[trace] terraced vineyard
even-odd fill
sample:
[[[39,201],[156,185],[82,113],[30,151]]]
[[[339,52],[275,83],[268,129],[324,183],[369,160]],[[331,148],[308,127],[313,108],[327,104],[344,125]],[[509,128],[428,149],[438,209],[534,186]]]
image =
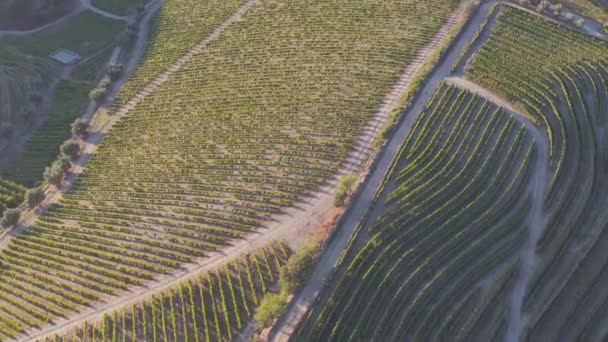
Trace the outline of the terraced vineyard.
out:
[[[28,140],[20,153],[16,155],[4,165],[0,166],[0,175],[25,185],[32,186],[37,182],[41,181],[44,168],[50,165],[59,153],[59,147],[65,140],[71,136],[70,125],[85,109],[84,105],[88,102],[88,92],[95,85],[89,82],[73,81],[60,81],[56,88],[49,118]]]
[[[63,196],[63,200],[0,251],[2,262],[0,280],[1,339],[39,328],[84,309],[88,305],[148,282],[224,247],[260,228],[264,222],[315,189],[335,174],[373,112],[420,48],[427,45],[457,4],[457,0],[416,2],[391,0],[382,2],[322,1],[257,1],[246,14],[123,117],[113,128],[73,188]],[[218,24],[233,2],[202,2],[169,0],[165,6],[185,15],[208,10],[216,15],[198,16],[200,32],[189,37],[161,14],[156,41],[163,40],[163,58],[153,42],[139,71],[123,92],[123,100],[143,86],[142,77],[155,76]]]
[[[322,298],[321,304],[309,314],[293,339],[307,341],[383,340],[412,341],[453,340],[457,336],[466,337],[468,333],[480,333],[472,329],[476,321],[471,319],[468,327],[458,325],[462,313],[472,309],[483,295],[504,293],[509,286],[492,287],[492,276],[511,280],[518,250],[526,240],[527,217],[531,207],[531,197],[526,193],[537,156],[534,139],[517,119],[489,102],[466,91],[442,84],[412,130],[389,177],[385,193],[379,199],[379,204],[370,215],[372,219],[360,229],[342,258],[335,282]],[[468,340],[498,340],[491,335],[486,339],[463,339]]]
[[[83,56],[89,56],[109,45],[117,40],[118,34],[126,28],[124,22],[107,18],[89,11],[84,11],[60,24],[34,34],[11,39],[7,38],[5,39],[12,42],[24,53],[36,56],[46,57],[59,48],[63,48],[71,50]]]
[[[5,128],[5,126],[14,124],[15,122],[27,119],[27,110],[32,101],[32,97],[46,90],[52,78],[56,76],[56,71],[49,61],[33,57],[26,57],[20,54],[11,46],[0,42],[0,138],[9,132]]]
[[[549,187],[544,205],[545,226],[539,227],[532,245],[537,260],[524,272],[532,276],[519,279],[523,288],[519,299],[523,313],[530,318],[523,330],[522,339],[533,341],[540,339],[593,341],[605,339],[607,335],[608,286],[605,269],[608,265],[607,231],[608,218],[605,214],[608,164],[606,145],[606,114],[608,110],[608,44],[565,29],[514,10],[508,10],[500,19],[489,42],[482,48],[468,72],[467,77],[513,101],[548,129],[550,139],[551,153]]]
[[[199,275],[143,302],[128,306],[106,315],[99,322],[86,322],[66,335],[45,339],[45,341],[156,341],[229,341],[242,332],[263,297],[278,281],[280,267],[284,265],[290,253],[288,247],[280,242],[266,247],[253,254],[231,263],[218,270]]]

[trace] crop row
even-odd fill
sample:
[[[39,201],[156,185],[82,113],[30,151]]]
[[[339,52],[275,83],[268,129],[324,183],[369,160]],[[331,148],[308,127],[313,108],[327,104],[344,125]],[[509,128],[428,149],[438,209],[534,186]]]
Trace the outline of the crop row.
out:
[[[260,301],[267,292],[278,280],[279,268],[285,264],[290,252],[284,243],[276,243],[267,246],[234,262],[228,264],[218,270],[202,273],[190,280],[184,281],[175,286],[139,303],[120,308],[111,313],[103,315],[100,320],[86,321],[63,336],[46,337],[45,341],[110,341],[114,342],[139,341],[221,341],[230,340],[243,331]]]
[[[402,155],[402,170],[393,174],[397,184],[388,197],[384,214],[367,228],[373,237],[346,266],[346,271],[318,313],[308,317],[295,340],[429,340],[438,338],[442,332],[435,329],[439,325],[447,327],[460,298],[468,296],[488,274],[512,258],[526,238],[525,222],[530,208],[530,200],[523,200],[536,155],[535,145],[523,127],[497,107],[470,93],[442,85],[415,126]]]

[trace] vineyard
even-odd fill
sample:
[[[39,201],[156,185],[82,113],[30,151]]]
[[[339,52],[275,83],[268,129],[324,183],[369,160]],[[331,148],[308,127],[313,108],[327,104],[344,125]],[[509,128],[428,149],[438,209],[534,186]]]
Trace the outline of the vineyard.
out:
[[[93,54],[115,41],[120,32],[124,30],[124,23],[120,21],[115,20],[104,17],[89,11],[85,11],[58,25],[31,35],[23,36],[17,38],[5,39],[15,45],[23,53],[37,56],[46,57],[59,48],[69,49],[83,56],[88,56]]]
[[[395,0],[378,2],[326,1],[304,2],[294,0],[282,2],[256,1],[243,17],[151,93],[115,125],[70,191],[22,234],[17,235],[1,252],[0,295],[0,339],[17,336],[56,322],[105,299],[154,280],[250,234],[288,206],[302,200],[335,174],[367,121],[418,50],[427,45],[458,3],[454,0],[416,3]],[[159,14],[151,43],[139,69],[118,96],[122,104],[207,35],[243,2],[168,0]]]
[[[537,156],[534,140],[523,125],[504,110],[475,95],[442,83],[415,124],[391,171],[385,192],[379,198],[379,206],[369,215],[372,219],[360,229],[343,255],[334,282],[322,298],[322,303],[310,312],[293,339],[299,341],[391,340],[400,341],[471,340],[479,341],[500,340],[493,335],[473,337],[467,334],[482,334],[474,328],[476,320],[472,318],[465,327],[460,320],[482,294],[501,294],[507,287],[479,286],[480,282],[493,276],[508,279],[512,277],[516,258],[515,253],[525,242],[527,219],[532,201],[526,193]]]
[[[128,15],[135,10],[137,6],[142,5],[150,1],[151,0],[93,0],[92,3],[94,6],[104,11],[119,15]]]
[[[49,61],[33,57],[26,57],[17,52],[13,46],[0,42],[0,140],[7,132],[4,127],[12,125],[16,122],[27,119],[27,110],[31,104],[31,98],[46,88],[52,78],[56,76],[56,71]]]
[[[608,289],[605,269],[608,265],[606,241],[608,219],[604,212],[608,198],[605,196],[608,185],[604,178],[608,171],[606,116],[608,108],[608,44],[587,37],[514,10],[508,10],[501,17],[489,41],[481,50],[467,73],[467,77],[512,100],[547,129],[551,148],[549,187],[544,203],[547,218],[534,247],[538,259],[521,301],[522,311],[530,318],[522,338],[531,342],[541,338],[549,340],[556,339],[590,341],[605,339],[608,307]]]
[[[291,253],[285,244],[277,243],[266,247],[257,252],[230,263],[218,270],[199,275],[147,300],[123,308],[106,315],[99,321],[86,322],[66,335],[45,339],[45,341],[89,341],[93,342],[100,341],[227,341],[241,333],[249,321],[264,295],[276,285],[279,275],[279,268],[284,264]]]
[[[58,154],[61,143],[71,136],[70,125],[75,119],[81,115],[88,100],[88,93],[94,84],[89,82],[71,81],[60,81],[56,88],[49,117],[45,122],[28,140],[21,151],[8,161],[6,165],[0,166],[0,175],[25,185],[31,186],[40,181],[45,167],[51,164]]]
[[[116,105],[123,105],[158,75],[184,55],[194,46],[198,43],[216,27],[225,20],[241,6],[244,0],[210,0],[206,1],[190,0],[168,0],[161,8],[159,13],[155,16],[150,41],[140,64],[128,83],[121,88]]]

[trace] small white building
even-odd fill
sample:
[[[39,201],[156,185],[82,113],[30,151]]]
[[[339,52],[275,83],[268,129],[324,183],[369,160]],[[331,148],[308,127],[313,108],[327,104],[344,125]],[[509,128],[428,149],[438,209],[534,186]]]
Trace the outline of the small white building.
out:
[[[67,65],[71,65],[77,63],[81,58],[81,56],[71,51],[64,49],[59,49],[51,54],[49,57],[63,64]]]

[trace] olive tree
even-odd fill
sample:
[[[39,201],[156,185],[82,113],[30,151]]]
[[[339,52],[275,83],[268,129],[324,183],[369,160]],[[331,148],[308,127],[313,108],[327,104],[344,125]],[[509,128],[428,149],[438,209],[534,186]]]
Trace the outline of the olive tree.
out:
[[[25,200],[29,207],[33,208],[39,205],[45,198],[45,193],[43,188],[39,187],[35,188],[33,188],[28,190],[25,195]]]
[[[62,154],[68,157],[73,161],[77,159],[80,153],[80,146],[78,142],[74,140],[70,140],[66,141],[61,145],[60,150]]]
[[[15,225],[20,219],[21,215],[21,210],[17,208],[13,209],[7,209],[4,213],[4,214],[0,220],[0,225],[4,228],[8,228]]]
[[[72,133],[75,136],[86,138],[88,135],[88,131],[89,125],[84,119],[80,118],[79,118],[71,125]]]

